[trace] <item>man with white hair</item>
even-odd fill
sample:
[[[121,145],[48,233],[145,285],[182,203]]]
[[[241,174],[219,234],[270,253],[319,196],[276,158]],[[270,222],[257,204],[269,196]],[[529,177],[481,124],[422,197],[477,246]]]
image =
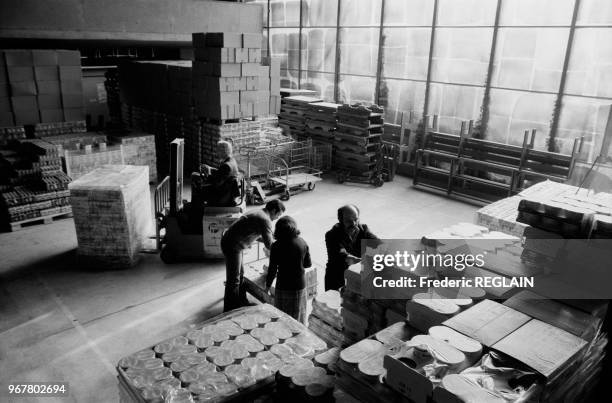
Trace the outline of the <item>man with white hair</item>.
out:
[[[206,193],[204,196],[209,205],[220,206],[231,205],[235,197],[237,197],[235,184],[239,174],[238,166],[236,161],[233,157],[232,145],[227,141],[219,141],[217,144],[217,154],[220,164],[217,169],[207,166],[209,172],[207,179]]]

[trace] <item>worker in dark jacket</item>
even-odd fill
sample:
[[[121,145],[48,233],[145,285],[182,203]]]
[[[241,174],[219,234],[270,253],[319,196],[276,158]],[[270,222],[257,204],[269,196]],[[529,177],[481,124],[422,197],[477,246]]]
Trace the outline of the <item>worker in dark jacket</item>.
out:
[[[243,277],[244,271],[242,263],[242,252],[250,247],[252,243],[259,239],[264,243],[265,247],[269,250],[273,242],[272,222],[279,218],[285,212],[285,207],[280,200],[272,200],[261,210],[257,210],[246,213],[231,225],[224,233],[221,240],[221,247],[226,263],[226,280],[224,300],[224,311],[235,309],[249,304],[243,284]]]
[[[311,267],[311,260],[308,245],[300,236],[300,232],[294,219],[288,216],[284,216],[277,221],[274,235],[276,240],[271,248],[268,272],[266,282],[266,289],[268,293],[276,276],[278,276],[276,283],[274,302],[275,306],[301,323],[306,324],[307,290],[306,286],[305,269]]]
[[[359,209],[354,205],[349,204],[339,208],[337,214],[339,222],[334,225],[325,235],[325,239],[328,257],[325,278],[325,290],[338,290],[344,286],[344,271],[351,265],[361,261],[361,241],[364,239],[378,239],[378,237],[372,233],[366,225],[359,222]]]
[[[237,186],[237,182],[240,175],[237,163],[233,156],[232,144],[224,140],[217,143],[217,155],[221,164],[216,168],[205,165],[207,169],[207,174],[205,192],[205,198],[209,205],[214,206],[233,206],[235,198],[239,196],[239,190]]]

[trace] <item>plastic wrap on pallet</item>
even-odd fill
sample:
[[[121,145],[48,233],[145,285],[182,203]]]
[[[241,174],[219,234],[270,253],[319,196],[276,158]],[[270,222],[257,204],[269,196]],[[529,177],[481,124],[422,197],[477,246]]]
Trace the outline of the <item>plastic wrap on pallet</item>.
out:
[[[129,267],[137,261],[138,253],[151,230],[152,220],[150,213],[150,199],[148,167],[144,166],[116,165],[107,165],[96,169],[73,182],[70,186],[71,205],[73,209],[78,245],[78,254],[106,267]]]

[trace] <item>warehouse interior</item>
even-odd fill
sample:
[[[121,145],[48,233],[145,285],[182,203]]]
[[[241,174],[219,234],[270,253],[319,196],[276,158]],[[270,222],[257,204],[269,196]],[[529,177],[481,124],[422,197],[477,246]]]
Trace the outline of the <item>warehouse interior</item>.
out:
[[[9,402],[282,402],[290,400],[313,402],[598,402],[607,400],[605,380],[610,378],[608,344],[612,218],[612,3],[604,0],[193,0],[132,2],[75,0],[52,2],[4,0],[0,8],[0,395]],[[387,263],[381,272],[372,263],[397,251],[426,256],[483,256],[483,265],[457,266]],[[461,285],[392,285],[408,281],[463,279]],[[301,240],[304,245],[296,269],[283,258]],[[249,296],[236,306],[231,293],[234,279]],[[298,227],[289,249],[280,226],[293,224]],[[244,277],[231,270],[236,253],[241,259]],[[342,284],[331,284],[334,272]]]

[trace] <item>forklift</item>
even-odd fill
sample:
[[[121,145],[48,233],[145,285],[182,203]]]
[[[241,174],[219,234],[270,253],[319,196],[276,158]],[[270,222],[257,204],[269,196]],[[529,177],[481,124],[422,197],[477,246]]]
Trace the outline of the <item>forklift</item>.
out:
[[[201,171],[191,173],[191,202],[183,201],[184,169],[184,139],[177,138],[170,143],[170,174],[157,187],[155,191],[156,243],[162,261],[167,264],[183,261],[199,261],[206,259],[223,257],[220,248],[220,240],[223,232],[230,224],[241,216],[246,211],[245,192],[244,178],[236,178],[235,183],[237,197],[231,206],[213,206],[205,204],[203,192],[205,192],[205,177]],[[205,229],[203,223],[208,217],[210,222]]]

